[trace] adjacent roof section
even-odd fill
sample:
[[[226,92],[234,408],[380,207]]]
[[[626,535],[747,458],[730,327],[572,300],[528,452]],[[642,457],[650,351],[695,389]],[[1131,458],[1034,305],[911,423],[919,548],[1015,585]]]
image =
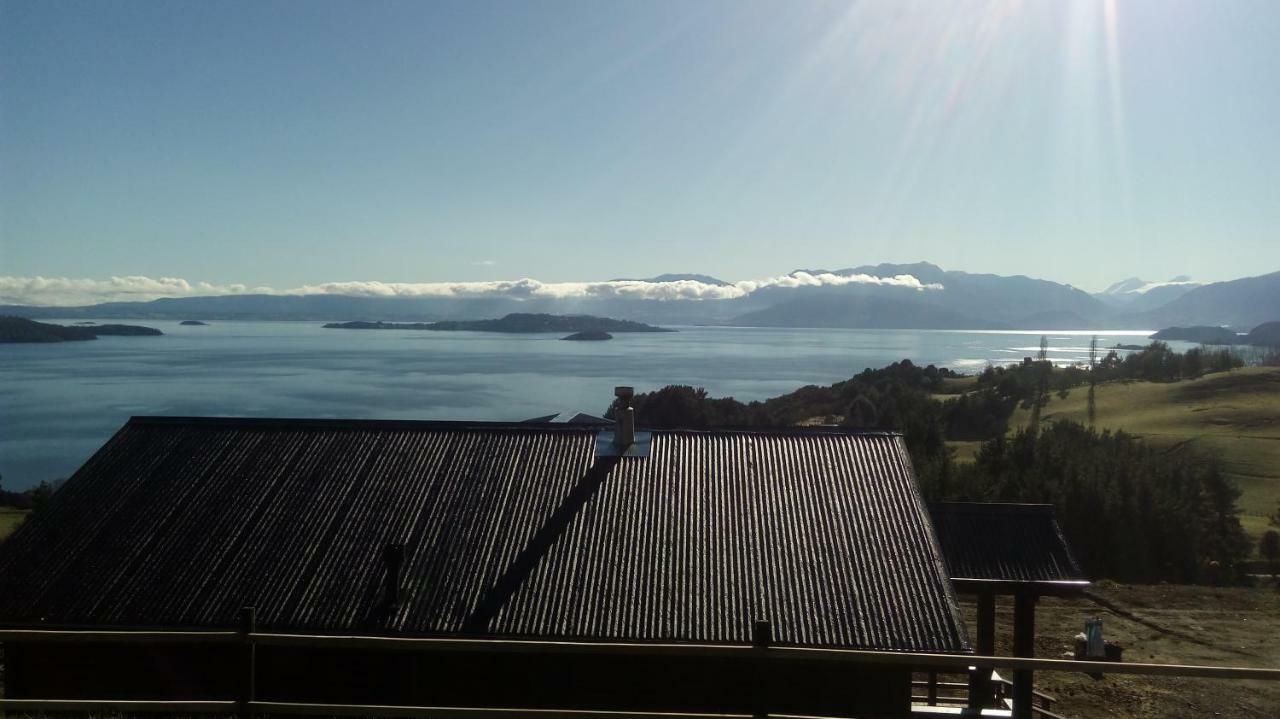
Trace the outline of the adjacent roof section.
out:
[[[1014,583],[1084,583],[1082,573],[1055,518],[1052,505],[1042,504],[959,503],[939,503],[930,507],[933,523],[946,560],[951,578],[959,583],[968,580]]]
[[[257,606],[259,626],[266,630],[545,637],[747,643],[752,619],[771,620],[775,642],[795,645],[959,652],[969,647],[934,535],[899,436],[829,430],[655,432],[648,458],[596,457],[596,427],[473,423],[134,418],[69,481],[44,510],[0,546],[0,623],[64,626],[230,627],[242,605]],[[398,604],[389,609],[383,549],[391,542],[405,544]]]

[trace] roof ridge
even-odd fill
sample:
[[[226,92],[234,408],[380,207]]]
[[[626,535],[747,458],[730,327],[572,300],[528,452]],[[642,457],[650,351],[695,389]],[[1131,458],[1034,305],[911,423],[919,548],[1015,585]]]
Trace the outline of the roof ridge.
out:
[[[456,430],[502,430],[532,432],[552,431],[574,433],[597,433],[609,426],[548,422],[485,420],[446,420],[410,419],[273,417],[136,415],[129,418],[126,426],[198,426],[251,428],[255,427],[326,428],[386,428]],[[637,429],[658,433],[707,434],[749,434],[772,435],[900,437],[900,432],[884,430],[871,430],[837,426],[737,426],[654,428],[642,426]]]

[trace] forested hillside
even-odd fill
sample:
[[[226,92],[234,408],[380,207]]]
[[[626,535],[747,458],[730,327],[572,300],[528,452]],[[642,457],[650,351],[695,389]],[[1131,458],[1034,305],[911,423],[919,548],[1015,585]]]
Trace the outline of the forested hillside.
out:
[[[963,377],[945,368],[916,366],[907,359],[830,386],[811,386],[762,402],[743,403],[731,398],[712,398],[702,389],[672,385],[634,398],[638,424],[656,428],[723,426],[783,426],[807,423],[837,423],[848,427],[902,431],[928,500],[1051,502],[1057,505],[1065,529],[1091,576],[1137,581],[1229,581],[1235,564],[1249,554],[1250,544],[1239,520],[1238,491],[1215,455],[1187,448],[1174,454],[1155,448],[1126,432],[1096,431],[1085,422],[1060,421],[1041,429],[1039,415],[1051,397],[1065,397],[1074,392],[1093,394],[1098,383],[1135,380],[1166,383],[1233,369],[1242,362],[1229,352],[1194,349],[1180,354],[1159,342],[1122,357],[1113,351],[1097,359],[1093,367],[1055,367],[1042,357],[1009,367],[989,368],[977,377]],[[947,440],[982,442],[973,463],[958,463]],[[1009,437],[1010,420],[1016,410],[1030,413],[1036,420]]]

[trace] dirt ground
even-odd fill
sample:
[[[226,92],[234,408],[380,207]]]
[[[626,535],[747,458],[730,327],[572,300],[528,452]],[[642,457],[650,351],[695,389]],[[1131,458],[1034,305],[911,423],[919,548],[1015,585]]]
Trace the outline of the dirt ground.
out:
[[[1255,588],[1228,588],[1163,585],[1137,586],[1102,582],[1090,591],[1118,607],[1119,613],[1086,598],[1072,599],[1042,598],[1037,606],[1036,655],[1042,658],[1071,658],[1073,636],[1083,630],[1086,618],[1102,618],[1105,638],[1123,645],[1125,662],[1164,663],[1280,668],[1280,592],[1270,586]],[[1052,710],[1072,719],[1091,719],[1105,717],[1159,718],[1252,717],[1274,719],[1280,716],[1280,682],[1218,680],[1112,675],[1096,680],[1082,674],[1043,671],[1035,675],[1035,688],[1058,699]],[[1013,601],[1005,600],[997,603],[997,651],[1006,655],[1012,652]],[[975,603],[961,597],[971,627],[975,625]]]

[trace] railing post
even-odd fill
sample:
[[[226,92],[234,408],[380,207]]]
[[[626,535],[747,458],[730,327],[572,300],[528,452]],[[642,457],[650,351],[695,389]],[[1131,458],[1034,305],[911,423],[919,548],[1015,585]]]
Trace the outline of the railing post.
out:
[[[251,703],[255,700],[256,688],[256,651],[255,640],[250,636],[256,632],[256,609],[252,607],[243,607],[240,612],[239,632],[244,640],[243,647],[245,664],[243,668],[242,683],[238,700],[237,715],[240,719],[251,719],[252,715]]]
[[[1035,658],[1035,614],[1036,596],[1029,593],[1020,593],[1015,596],[1014,657]],[[1031,719],[1033,712],[1033,671],[1029,669],[1014,669],[1013,674],[1013,702],[1012,713],[1013,719]]]
[[[753,716],[760,719],[768,718],[772,695],[769,670],[762,660],[753,661],[754,685],[753,689],[755,706]],[[751,630],[751,642],[753,647],[760,650],[768,649],[772,641],[772,629],[769,620],[757,620],[752,623]]]
[[[930,706],[937,706],[938,696],[938,673],[934,670],[928,671],[928,689],[927,704]]]
[[[976,650],[979,655],[994,656],[995,652],[995,596],[989,592],[978,596],[976,624],[977,634]],[[979,709],[989,706],[993,698],[992,669],[987,667],[979,667],[972,671],[969,678],[969,708]]]

